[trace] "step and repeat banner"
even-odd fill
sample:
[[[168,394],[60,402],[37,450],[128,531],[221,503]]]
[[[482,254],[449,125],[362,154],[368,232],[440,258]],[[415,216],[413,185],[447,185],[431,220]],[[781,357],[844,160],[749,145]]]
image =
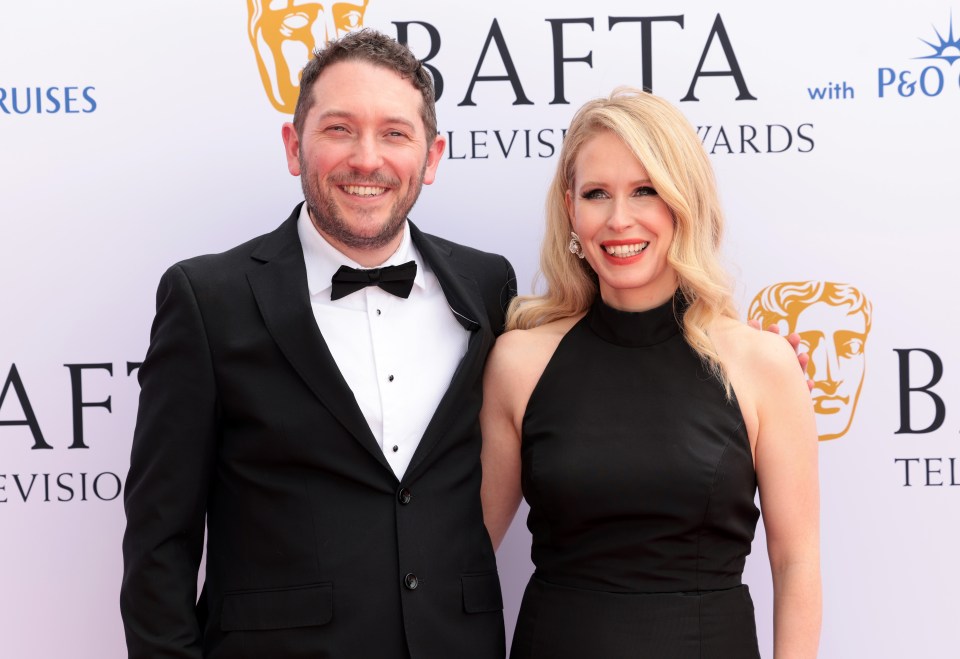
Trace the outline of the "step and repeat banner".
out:
[[[542,226],[544,196],[569,119],[580,104],[621,84],[644,86],[676,103],[694,124],[716,168],[728,223],[725,250],[742,315],[800,333],[811,358],[821,455],[824,622],[821,657],[960,657],[960,437],[956,286],[960,273],[955,243],[960,236],[960,4],[952,1],[771,3],[752,0],[689,3],[672,0],[524,3],[499,1],[459,5],[433,0],[332,2],[236,0],[142,2],[49,0],[42,7],[7,0],[0,5],[0,571],[0,655],[13,658],[125,657],[118,602],[121,569],[122,499],[138,396],[137,372],[146,350],[158,277],[173,261],[222,250],[277,226],[301,198],[298,180],[288,175],[279,132],[297,97],[297,72],[314,46],[359,26],[374,27],[410,44],[437,81],[439,125],[448,143],[436,184],[426,188],[412,215],[422,229],[510,257],[525,293],[531,290]],[[523,508],[499,554],[509,635],[530,567]],[[745,576],[753,589],[764,657],[772,657],[772,596],[762,528]]]

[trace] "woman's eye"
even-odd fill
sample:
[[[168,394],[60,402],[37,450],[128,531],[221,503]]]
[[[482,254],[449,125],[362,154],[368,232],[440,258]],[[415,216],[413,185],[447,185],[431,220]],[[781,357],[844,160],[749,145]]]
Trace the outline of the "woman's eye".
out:
[[[601,189],[592,189],[583,192],[581,196],[585,199],[602,199],[607,197],[606,192]]]
[[[656,190],[650,186],[641,186],[636,190],[635,194],[638,196],[656,196],[657,194]]]

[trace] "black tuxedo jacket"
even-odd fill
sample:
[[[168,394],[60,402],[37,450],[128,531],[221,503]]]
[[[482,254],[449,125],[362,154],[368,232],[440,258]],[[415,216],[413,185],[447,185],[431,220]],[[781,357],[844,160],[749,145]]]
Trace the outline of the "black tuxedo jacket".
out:
[[[130,657],[433,659],[496,659],[504,656],[502,602],[493,549],[483,524],[479,495],[481,375],[487,354],[504,321],[504,308],[516,289],[512,267],[503,257],[487,254],[410,229],[416,247],[438,277],[452,312],[471,333],[467,350],[401,481],[393,474],[319,332],[310,306],[303,255],[296,228],[299,207],[278,229],[222,254],[199,257],[172,266],[161,279],[149,350],[140,371],[141,397],[125,494],[126,525],[121,606]],[[195,590],[207,526],[206,574],[199,602]]]

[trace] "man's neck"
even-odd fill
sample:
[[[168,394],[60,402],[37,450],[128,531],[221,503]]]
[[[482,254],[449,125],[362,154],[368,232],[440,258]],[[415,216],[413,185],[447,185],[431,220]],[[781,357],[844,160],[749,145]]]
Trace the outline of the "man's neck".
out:
[[[379,267],[396,253],[402,242],[406,228],[406,222],[400,225],[399,231],[384,245],[376,247],[358,247],[346,245],[318,227],[312,220],[311,214],[311,224],[329,245],[354,262],[365,268]]]

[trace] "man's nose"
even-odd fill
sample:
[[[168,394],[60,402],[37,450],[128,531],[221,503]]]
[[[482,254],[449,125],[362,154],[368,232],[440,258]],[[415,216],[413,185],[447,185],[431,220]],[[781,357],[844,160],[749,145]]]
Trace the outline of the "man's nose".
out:
[[[362,135],[355,141],[348,163],[354,169],[365,172],[372,172],[380,169],[383,163],[383,159],[382,154],[378,140],[373,135]]]

